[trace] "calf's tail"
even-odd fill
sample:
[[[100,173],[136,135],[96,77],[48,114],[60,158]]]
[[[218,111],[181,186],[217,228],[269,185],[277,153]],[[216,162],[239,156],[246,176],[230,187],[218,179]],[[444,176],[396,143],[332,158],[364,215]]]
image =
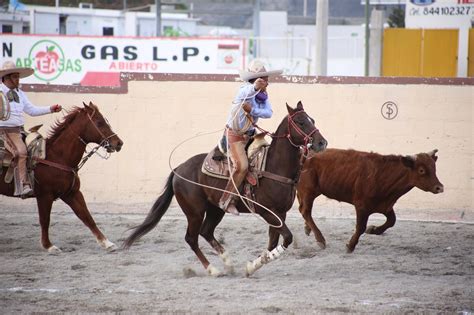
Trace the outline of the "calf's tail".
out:
[[[136,241],[156,227],[162,217],[168,209],[174,194],[172,183],[174,177],[174,173],[172,171],[169,176],[163,193],[158,198],[155,202],[142,224],[134,228],[134,230],[130,236],[125,240],[122,247],[127,249]]]

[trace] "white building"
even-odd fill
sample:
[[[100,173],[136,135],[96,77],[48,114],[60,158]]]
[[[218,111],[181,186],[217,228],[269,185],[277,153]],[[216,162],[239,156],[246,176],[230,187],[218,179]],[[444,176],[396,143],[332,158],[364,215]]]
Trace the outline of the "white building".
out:
[[[39,6],[27,5],[25,10],[18,10],[6,12],[0,12],[0,26],[3,33],[45,34],[50,35],[54,34],[71,35],[108,36],[138,36],[143,37],[156,36],[156,14],[153,12],[125,12],[118,10],[95,9],[91,7],[84,6],[76,8]],[[190,18],[185,14],[173,14],[161,13],[162,20],[161,29],[162,34],[172,31],[188,35],[196,35],[196,27],[198,19]]]

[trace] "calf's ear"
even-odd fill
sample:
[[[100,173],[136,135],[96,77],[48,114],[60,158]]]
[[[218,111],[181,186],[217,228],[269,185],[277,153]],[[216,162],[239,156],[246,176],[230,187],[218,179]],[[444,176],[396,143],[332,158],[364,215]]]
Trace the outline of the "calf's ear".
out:
[[[435,154],[439,151],[436,149],[435,149],[429,152],[428,153],[429,157],[430,155],[432,159],[436,162],[438,158]]]
[[[415,158],[412,156],[403,156],[401,159],[403,165],[411,169],[414,169],[415,165]]]

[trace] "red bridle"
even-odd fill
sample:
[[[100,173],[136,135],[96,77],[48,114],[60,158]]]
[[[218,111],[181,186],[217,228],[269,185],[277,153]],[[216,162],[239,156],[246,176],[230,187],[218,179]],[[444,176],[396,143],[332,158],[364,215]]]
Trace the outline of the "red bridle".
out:
[[[309,117],[303,109],[302,111],[298,111],[292,114],[293,115],[288,115],[288,133],[279,136],[269,132],[254,124],[254,127],[265,133],[273,138],[281,138],[286,137],[292,146],[299,148],[300,146],[304,146],[304,151],[305,155],[307,154],[309,149],[308,144],[313,141],[312,135],[319,130],[315,126],[313,130],[307,134],[294,122],[293,117],[300,113],[304,113],[308,117]],[[291,127],[301,136],[303,137],[304,141],[304,145],[298,145],[294,143],[294,140],[292,140],[291,131]]]

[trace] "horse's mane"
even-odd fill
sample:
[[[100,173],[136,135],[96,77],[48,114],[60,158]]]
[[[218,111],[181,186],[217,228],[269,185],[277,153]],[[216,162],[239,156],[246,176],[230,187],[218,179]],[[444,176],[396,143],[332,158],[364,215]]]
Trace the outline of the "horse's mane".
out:
[[[50,131],[49,132],[47,139],[48,142],[53,143],[57,138],[67,127],[71,122],[77,115],[80,112],[82,108],[76,106],[68,110],[66,110],[67,113],[62,120],[56,120],[53,124]]]

